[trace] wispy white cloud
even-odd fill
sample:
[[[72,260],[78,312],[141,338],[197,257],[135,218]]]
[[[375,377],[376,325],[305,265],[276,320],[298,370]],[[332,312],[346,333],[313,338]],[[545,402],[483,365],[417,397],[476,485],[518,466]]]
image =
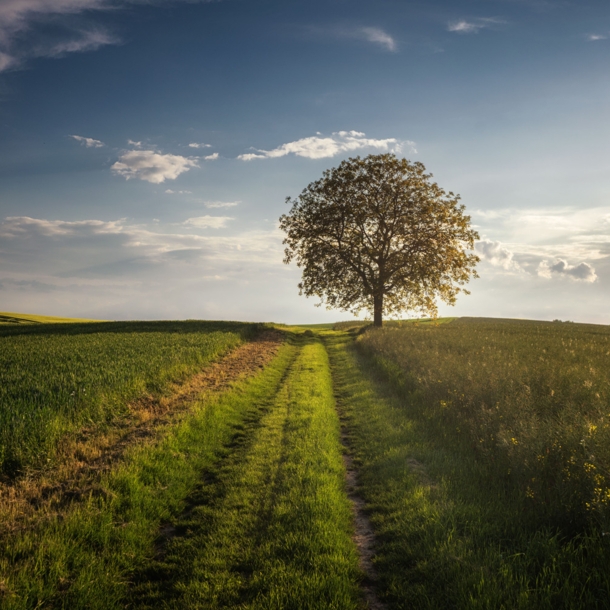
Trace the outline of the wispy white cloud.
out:
[[[333,157],[344,152],[351,152],[366,148],[380,150],[386,152],[400,153],[406,145],[411,152],[416,154],[415,143],[411,141],[400,141],[396,138],[378,139],[367,138],[365,133],[351,130],[335,132],[326,137],[318,135],[283,144],[275,149],[270,150],[254,149],[258,152],[239,155],[238,159],[246,161],[257,159],[279,158],[291,154],[310,159],[319,159]]]
[[[487,17],[485,18],[477,18],[470,20],[463,19],[452,21],[447,24],[447,31],[463,34],[477,34],[481,29],[490,28],[497,26],[506,24],[506,21],[502,19],[494,17]]]
[[[608,37],[608,35],[602,34],[591,34],[587,35],[587,41],[593,41],[606,40]]]
[[[103,46],[116,44],[120,41],[117,37],[110,33],[100,29],[94,29],[92,30],[77,32],[73,38],[49,44],[39,45],[32,48],[30,55],[38,57],[60,57],[69,53],[93,51]]]
[[[219,154],[220,153],[216,152],[212,154],[204,157],[204,160],[209,161],[216,160],[219,158]]]
[[[307,34],[324,39],[347,39],[363,41],[375,45],[388,52],[396,52],[398,49],[398,44],[395,38],[385,30],[379,27],[370,26],[348,27],[341,26],[335,27],[318,27],[315,26],[306,28]]]
[[[68,53],[92,51],[104,46],[120,43],[120,39],[112,33],[91,22],[91,14],[96,11],[105,11],[132,4],[168,2],[173,0],[0,0],[0,72],[20,67],[27,59],[35,57],[60,57]],[[61,24],[63,33],[56,31],[54,40],[48,39],[48,31],[44,38],[38,38],[39,26],[53,20],[54,25]],[[65,18],[70,15],[81,15],[78,27],[73,27]],[[90,22],[87,27],[83,27],[83,18]]]
[[[177,190],[177,191],[170,189],[166,189],[165,192],[167,194],[176,194],[185,195],[192,194],[192,191],[188,190]]]
[[[234,219],[231,217],[227,217],[223,216],[221,217],[206,215],[203,216],[190,218],[183,222],[182,224],[188,226],[198,228],[224,228],[229,221]]]
[[[100,148],[105,146],[103,142],[99,140],[87,137],[76,135],[70,135],[70,137],[84,145],[88,148]]]
[[[195,167],[199,167],[195,159],[173,154],[164,154],[151,150],[132,150],[123,153],[111,168],[113,172],[128,179],[135,178],[155,184],[160,184],[167,180],[173,180],[183,173]]]
[[[0,238],[20,238],[25,236],[52,237],[56,237],[86,233],[90,234],[96,234],[116,232],[122,224],[121,220],[106,222],[97,220],[69,221],[38,219],[29,217],[7,217],[0,225]]]
[[[0,72],[5,71],[13,67],[16,63],[16,58],[4,52],[0,52]]]
[[[27,38],[24,44],[24,35],[32,29],[33,24],[43,23],[45,19],[65,15],[82,13],[86,11],[106,9],[117,4],[111,0],[1,0],[0,5],[0,71],[18,67],[29,57],[59,57],[68,53],[90,51],[106,45],[119,42],[115,36],[101,28],[93,26],[87,29],[66,30],[61,40],[52,41]]]
[[[6,40],[13,32],[22,31],[28,28],[32,19],[42,16],[79,13],[88,10],[100,9],[109,7],[110,3],[106,0],[3,0],[0,4],[0,40]]]
[[[199,149],[200,148],[209,148],[213,145],[210,144],[202,143],[190,143],[187,145],[191,148]]]
[[[452,32],[467,33],[476,33],[481,28],[474,23],[463,20],[458,21],[450,22],[447,27],[448,31]]]
[[[353,37],[361,39],[377,45],[390,52],[396,52],[398,48],[396,41],[392,36],[382,29],[377,27],[363,27],[353,30]]]
[[[129,145],[134,147],[137,148],[141,148],[142,146],[142,142],[140,141],[136,141],[129,139],[128,142]]]
[[[235,207],[239,205],[242,201],[232,201],[228,202],[218,201],[208,201],[204,203],[205,207],[210,208],[226,208]]]

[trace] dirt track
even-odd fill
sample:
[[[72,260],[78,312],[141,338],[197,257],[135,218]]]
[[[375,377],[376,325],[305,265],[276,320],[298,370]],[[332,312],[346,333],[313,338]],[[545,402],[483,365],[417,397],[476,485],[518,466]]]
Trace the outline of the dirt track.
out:
[[[73,502],[90,495],[103,495],[107,493],[99,484],[100,475],[108,470],[121,459],[128,448],[137,443],[153,442],[167,426],[178,421],[203,394],[222,392],[237,380],[254,374],[268,363],[276,353],[283,340],[283,335],[276,331],[266,331],[252,342],[244,344],[182,383],[175,384],[167,395],[160,398],[144,396],[130,405],[129,416],[109,426],[86,428],[64,442],[55,465],[43,471],[32,471],[12,483],[0,483],[0,536],[24,528],[42,518],[55,516]]]

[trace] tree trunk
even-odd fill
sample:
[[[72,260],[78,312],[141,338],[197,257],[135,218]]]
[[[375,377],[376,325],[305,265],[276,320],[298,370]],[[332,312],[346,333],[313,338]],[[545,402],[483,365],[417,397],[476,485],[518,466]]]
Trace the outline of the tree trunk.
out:
[[[383,300],[383,294],[374,296],[374,319],[373,323],[375,327],[382,327],[382,322]]]

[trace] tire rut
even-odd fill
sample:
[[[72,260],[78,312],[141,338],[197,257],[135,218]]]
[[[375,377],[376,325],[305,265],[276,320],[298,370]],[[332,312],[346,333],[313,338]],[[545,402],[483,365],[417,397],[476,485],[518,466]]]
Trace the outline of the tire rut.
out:
[[[61,514],[73,503],[93,496],[111,493],[101,487],[99,478],[123,458],[128,449],[137,444],[153,442],[162,435],[164,429],[177,422],[189,412],[190,408],[207,393],[218,393],[224,391],[237,380],[254,374],[265,366],[275,355],[284,339],[284,335],[277,331],[265,331],[253,341],[240,346],[186,381],[174,385],[170,394],[159,398],[145,396],[130,404],[128,417],[105,428],[86,428],[65,443],[56,467],[28,474],[13,482],[0,483],[0,537],[24,530],[41,521],[61,518]]]
[[[371,523],[366,513],[366,507],[364,499],[358,493],[357,472],[354,466],[354,461],[350,453],[347,434],[343,420],[341,426],[341,441],[344,449],[343,458],[346,472],[347,494],[352,506],[354,529],[353,539],[357,547],[359,558],[359,566],[366,578],[362,585],[363,596],[369,610],[386,610],[386,605],[377,597],[376,588],[377,575],[373,563],[375,552],[375,533]]]
[[[213,506],[225,499],[226,490],[225,481],[246,457],[255,439],[256,431],[261,427],[264,416],[269,413],[293,369],[301,350],[297,350],[284,371],[274,393],[270,395],[260,404],[254,406],[235,429],[233,434],[224,446],[225,454],[212,465],[201,472],[199,484],[185,500],[185,505],[181,512],[160,525],[156,542],[154,556],[146,567],[135,574],[132,580],[133,591],[130,603],[132,607],[145,609],[156,607],[161,599],[168,604],[174,597],[173,584],[175,565],[166,561],[166,553],[173,540],[192,537],[202,526],[190,520],[199,507]],[[265,529],[265,515],[261,513],[257,522],[256,532],[250,532],[253,536]]]
[[[376,585],[378,577],[373,562],[375,554],[376,540],[375,532],[366,511],[366,503],[358,491],[358,474],[350,446],[348,429],[346,419],[341,407],[341,398],[335,391],[335,401],[340,423],[340,439],[343,449],[343,460],[345,469],[346,491],[351,504],[354,530],[353,539],[356,546],[359,558],[359,566],[365,577],[361,585],[362,594],[368,610],[386,610],[387,606],[378,598]],[[333,367],[331,363],[331,370],[334,379]]]

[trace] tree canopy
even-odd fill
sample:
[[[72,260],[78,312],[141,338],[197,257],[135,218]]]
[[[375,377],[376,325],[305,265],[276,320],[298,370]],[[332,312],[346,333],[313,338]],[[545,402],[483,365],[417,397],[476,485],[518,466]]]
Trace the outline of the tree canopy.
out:
[[[325,171],[321,179],[311,183],[294,200],[288,197],[286,202],[293,205],[290,212],[281,216],[280,227],[285,233],[285,264],[294,260],[302,270],[302,280],[299,284],[300,294],[317,297],[327,306],[357,313],[364,308],[374,314],[374,325],[381,326],[383,316],[410,310],[433,316],[437,315],[437,299],[453,305],[459,292],[469,293],[462,286],[476,276],[475,266],[479,259],[471,250],[479,236],[470,226],[470,217],[465,214],[458,195],[445,191],[434,182],[422,163],[400,159],[391,153],[348,159],[335,168]]]

